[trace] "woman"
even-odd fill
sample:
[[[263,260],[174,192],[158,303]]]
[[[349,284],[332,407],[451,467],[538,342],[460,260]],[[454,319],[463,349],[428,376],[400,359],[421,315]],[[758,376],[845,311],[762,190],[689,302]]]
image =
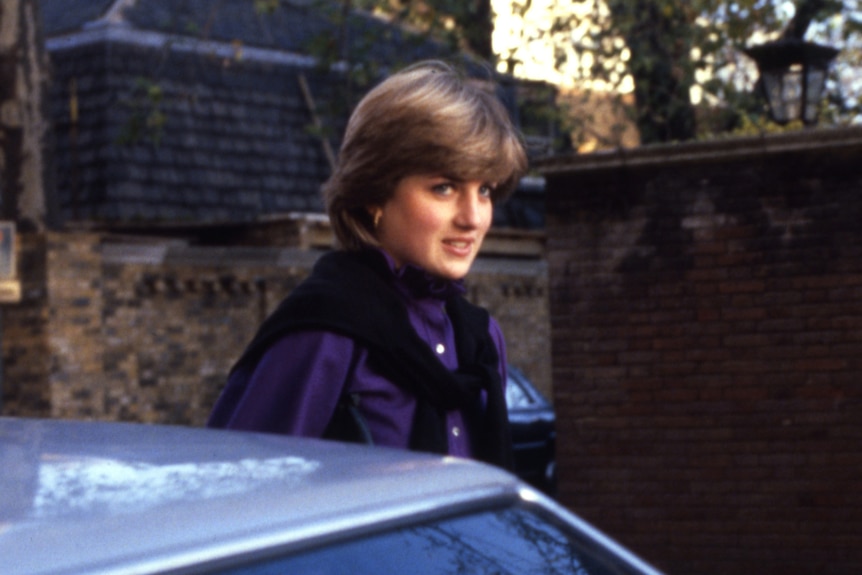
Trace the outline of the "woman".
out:
[[[266,321],[231,372],[228,384],[214,409],[208,426],[360,441],[389,446],[478,458],[503,466],[512,465],[503,390],[506,360],[504,341],[498,324],[482,309],[465,301],[463,282],[491,224],[493,204],[511,194],[528,163],[519,137],[497,97],[440,62],[423,62],[390,76],[362,100],[349,120],[336,168],[323,190],[332,226],[341,248],[321,257],[311,274]]]

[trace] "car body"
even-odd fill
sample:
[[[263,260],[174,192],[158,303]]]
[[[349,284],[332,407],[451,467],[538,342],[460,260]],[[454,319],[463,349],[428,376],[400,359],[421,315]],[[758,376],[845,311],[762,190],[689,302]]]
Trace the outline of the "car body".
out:
[[[556,444],[555,413],[552,405],[535,387],[519,368],[509,364],[507,371],[506,399],[512,436],[516,474],[521,478],[550,496],[556,495],[556,463],[555,454]]]
[[[0,564],[4,575],[215,574],[226,575],[332,573],[359,575],[366,573],[534,573],[554,566],[555,573],[657,575],[656,571],[603,534],[505,471],[472,461],[369,446],[231,431],[151,425],[0,418]]]

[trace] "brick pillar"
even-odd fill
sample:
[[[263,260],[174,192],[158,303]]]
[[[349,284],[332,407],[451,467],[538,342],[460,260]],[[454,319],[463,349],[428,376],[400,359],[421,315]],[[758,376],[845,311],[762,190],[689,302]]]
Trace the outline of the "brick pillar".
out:
[[[102,330],[101,244],[99,235],[80,233],[49,233],[47,237],[47,279],[46,284],[50,308],[48,327],[48,340],[52,363],[50,379],[51,399],[51,416],[59,418],[97,418],[103,413],[106,392],[103,374],[102,359],[104,351],[104,334]]]
[[[553,380],[559,424],[558,440],[561,501],[669,572],[689,575],[734,573],[793,574],[862,572],[862,316],[862,129],[848,129],[649,148],[553,160],[546,164]]]

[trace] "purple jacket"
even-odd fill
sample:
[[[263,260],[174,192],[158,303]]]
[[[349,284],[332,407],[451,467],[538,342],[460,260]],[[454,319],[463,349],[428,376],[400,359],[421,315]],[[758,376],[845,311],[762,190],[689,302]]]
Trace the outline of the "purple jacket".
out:
[[[414,397],[372,370],[367,363],[368,351],[349,337],[325,331],[291,332],[275,342],[264,354],[250,378],[244,393],[235,406],[223,405],[225,393],[216,405],[214,412],[230,410],[227,428],[313,437],[321,437],[343,392],[359,394],[360,406],[376,445],[407,448],[416,404]],[[464,292],[462,282],[443,282],[428,277],[421,291],[413,288],[418,270],[405,267],[395,272],[392,260],[387,256],[399,293],[403,297],[411,324],[418,334],[437,354],[444,365],[451,370],[458,368],[453,329],[444,308],[446,298]],[[470,440],[461,412],[455,411],[446,414],[450,455],[471,457]],[[506,382],[506,357],[504,339],[498,324],[492,318],[488,329],[497,348],[501,381]],[[237,373],[228,381],[228,387],[242,384]]]

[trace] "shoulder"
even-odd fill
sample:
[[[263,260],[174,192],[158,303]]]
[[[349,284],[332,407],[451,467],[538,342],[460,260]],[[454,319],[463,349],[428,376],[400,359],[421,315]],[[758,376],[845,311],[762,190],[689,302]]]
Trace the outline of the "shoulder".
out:
[[[326,352],[330,350],[340,352],[351,349],[356,346],[355,340],[347,336],[332,331],[317,329],[311,329],[287,332],[275,339],[267,348],[264,356],[308,356],[311,352],[320,351]]]
[[[286,297],[273,315],[277,321],[306,328],[323,325],[339,331],[346,327],[350,328],[376,326],[381,315],[404,313],[403,305],[392,287],[385,261],[378,254],[368,251],[347,251],[339,250],[326,253],[318,259],[310,275]]]
[[[274,339],[266,348],[261,351],[260,358],[251,371],[252,379],[271,381],[279,381],[286,378],[299,380],[324,379],[316,376],[320,373],[331,371],[339,366],[347,366],[357,350],[357,343],[351,338],[337,333],[324,330],[302,330],[285,333]]]
[[[488,331],[490,336],[497,346],[498,348],[502,349],[504,345],[505,340],[503,332],[501,327],[494,317],[489,316],[489,320]]]
[[[504,335],[502,329],[496,320],[490,316],[489,323],[488,333],[496,348],[499,361],[499,368],[503,381],[506,382],[506,366],[508,361],[506,344]]]

